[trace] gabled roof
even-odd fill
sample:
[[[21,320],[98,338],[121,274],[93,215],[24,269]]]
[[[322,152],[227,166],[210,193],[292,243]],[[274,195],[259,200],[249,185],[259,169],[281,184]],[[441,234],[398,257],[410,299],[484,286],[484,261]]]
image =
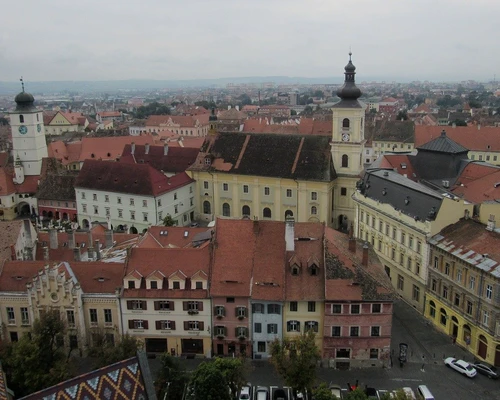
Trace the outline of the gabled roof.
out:
[[[124,277],[126,279],[142,279],[143,275],[138,271],[136,269],[130,270],[132,269],[127,268],[128,271]],[[156,271],[155,269],[154,271]]]
[[[489,151],[500,152],[500,127],[480,127],[480,129],[476,126],[468,126],[466,127],[459,126],[455,127],[446,127],[446,136],[462,146],[472,151]],[[442,130],[442,126],[433,126],[417,125],[415,128],[415,146],[418,147],[440,136]]]
[[[46,399],[71,399],[76,400],[99,399],[130,399],[157,400],[155,390],[146,355],[138,352],[137,356],[110,365],[94,371],[76,377],[35,393],[22,398],[25,400]]]
[[[440,136],[416,148],[420,151],[424,151],[440,153],[453,154],[457,154],[468,153],[469,150],[464,147],[451,139],[446,135],[446,131],[442,129]]]
[[[76,175],[62,175],[48,174],[41,181],[36,194],[37,199],[42,200],[64,200],[73,201],[76,199],[74,186],[76,179]]]
[[[158,196],[165,193],[186,185],[194,181],[185,173],[181,173],[171,177],[166,176],[149,165],[145,164],[130,164],[118,162],[114,162],[91,160],[86,160],[81,170],[75,183],[75,188],[80,188],[97,190],[107,192],[121,193],[148,196]]]
[[[125,162],[131,164],[147,164],[159,171],[174,173],[184,172],[195,162],[200,149],[187,147],[168,147],[168,151],[165,156],[165,145],[159,146],[148,146],[148,154],[146,154],[146,145],[135,145],[134,154],[131,153],[131,145],[127,144],[124,148],[119,162]]]
[[[276,135],[268,134],[221,133],[214,137],[210,137],[206,139],[196,163],[189,170],[213,170],[235,174],[275,177],[282,178],[329,182],[336,178],[331,156],[330,138],[325,136]],[[209,167],[204,162],[207,155],[213,159]]]
[[[13,177],[10,171],[3,167],[0,167],[0,196],[5,196],[10,195],[16,193],[16,187],[13,182]]]
[[[195,247],[198,248],[203,247],[203,243],[196,243],[199,241],[208,243],[211,237],[212,229],[199,227],[198,228],[184,227],[151,226],[141,240],[137,247],[140,248],[191,248]],[[207,232],[206,238],[201,238],[197,235]]]
[[[483,176],[468,182],[463,173],[457,180],[457,184],[452,191],[455,195],[459,196],[470,202],[476,203],[477,204],[485,202],[496,202],[500,201],[500,168],[495,169],[492,173],[488,173]],[[467,168],[463,171],[472,169],[473,165]]]

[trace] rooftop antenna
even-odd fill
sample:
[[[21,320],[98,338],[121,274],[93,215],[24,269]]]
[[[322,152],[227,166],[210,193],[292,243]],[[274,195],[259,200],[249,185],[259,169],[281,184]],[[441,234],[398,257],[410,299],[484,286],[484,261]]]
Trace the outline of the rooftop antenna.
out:
[[[20,80],[22,87],[22,92],[26,91],[25,90],[24,87],[24,83],[22,75],[20,79]]]

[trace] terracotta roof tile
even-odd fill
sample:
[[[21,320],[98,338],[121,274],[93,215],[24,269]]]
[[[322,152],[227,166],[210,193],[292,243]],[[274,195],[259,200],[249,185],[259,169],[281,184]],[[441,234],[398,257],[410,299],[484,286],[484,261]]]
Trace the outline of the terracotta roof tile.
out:
[[[16,193],[16,187],[13,182],[13,177],[11,173],[6,168],[0,167],[0,196],[5,196],[10,195]]]
[[[0,263],[7,259],[11,259],[11,246],[15,246],[23,226],[24,220],[15,220],[13,221],[0,221]]]
[[[197,235],[209,231],[213,230],[208,228],[175,227],[151,226],[148,231],[141,240],[137,247],[142,248],[193,248],[193,240]],[[211,235],[207,236],[210,238]]]
[[[474,126],[460,127],[458,126],[454,128],[450,127],[446,127],[445,131],[447,136],[467,149],[474,151],[489,151],[500,152],[500,128],[496,127],[482,127],[479,129]],[[443,126],[435,126],[417,125],[415,128],[415,147],[418,147],[440,136]]]
[[[500,169],[497,168],[494,172],[488,173],[484,176],[471,181],[469,181],[463,173],[462,173],[457,182],[456,187],[451,191],[455,194],[473,203],[492,202],[496,202],[500,201]],[[476,169],[471,166],[471,168],[466,167],[468,173],[470,173],[472,169]],[[489,172],[486,168],[482,168],[483,172]]]

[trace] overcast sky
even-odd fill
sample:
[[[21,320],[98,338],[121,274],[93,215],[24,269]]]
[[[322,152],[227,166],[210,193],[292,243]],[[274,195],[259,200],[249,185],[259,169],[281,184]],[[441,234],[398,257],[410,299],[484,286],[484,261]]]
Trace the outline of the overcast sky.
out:
[[[79,0],[4,0],[0,9],[0,81],[15,81],[22,75],[28,81],[71,80],[162,79],[190,79],[276,75],[314,77],[341,76],[351,45],[359,82],[365,77],[393,80],[491,80],[496,72],[500,80],[500,54],[498,40],[500,32],[500,0],[182,0]]]

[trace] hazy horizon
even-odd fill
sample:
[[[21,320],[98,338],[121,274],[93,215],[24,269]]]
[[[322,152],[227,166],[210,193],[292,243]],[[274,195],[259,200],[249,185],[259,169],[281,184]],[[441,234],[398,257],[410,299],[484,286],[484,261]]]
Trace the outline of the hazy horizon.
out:
[[[256,0],[249,2],[188,0],[183,3],[171,0],[149,0],[134,2],[83,0],[79,2],[26,0],[22,2],[10,2],[2,6],[0,40],[0,77],[3,82],[16,82],[22,75],[27,82],[156,80],[163,81],[227,79],[244,77],[275,76],[315,78],[324,77],[341,77],[351,48],[359,82],[377,80],[404,82],[413,81],[458,82],[463,80],[492,81],[500,62],[500,55],[496,50],[496,17],[500,11],[500,2],[489,0],[476,0],[472,3],[465,0],[387,0],[380,2],[365,0],[342,2],[327,0]]]

